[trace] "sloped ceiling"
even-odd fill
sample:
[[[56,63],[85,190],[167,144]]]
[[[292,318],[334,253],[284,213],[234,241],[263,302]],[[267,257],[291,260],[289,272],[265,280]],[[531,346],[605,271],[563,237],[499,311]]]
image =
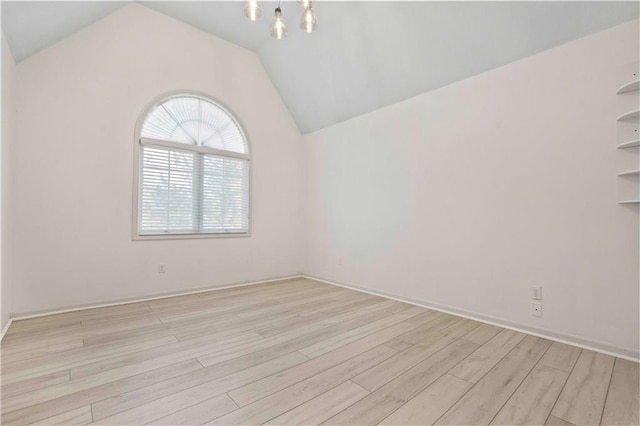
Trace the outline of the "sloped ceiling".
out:
[[[52,45],[111,13],[126,4],[121,2],[97,1],[66,1],[62,2],[50,1],[2,1],[2,30],[10,47],[15,60],[19,62],[35,53]]]
[[[320,27],[316,33],[304,34],[298,28],[301,7],[295,2],[284,2],[281,8],[289,26],[289,38],[279,41],[271,39],[267,32],[275,2],[264,2],[265,19],[252,23],[242,15],[242,2],[207,2],[155,1],[141,4],[256,52],[302,132],[307,133],[446,85],[573,40],[639,17],[639,2],[338,2],[318,1],[316,6]],[[18,62],[47,47],[127,4],[123,2],[20,2],[2,1],[2,29]]]

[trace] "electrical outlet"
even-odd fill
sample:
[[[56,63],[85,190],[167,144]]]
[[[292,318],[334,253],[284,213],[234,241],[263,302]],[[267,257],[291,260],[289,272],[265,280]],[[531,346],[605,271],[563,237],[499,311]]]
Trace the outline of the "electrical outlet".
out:
[[[532,316],[541,317],[542,315],[542,305],[541,303],[531,302],[531,314]]]
[[[166,272],[165,265],[163,264],[158,264],[158,273],[161,274],[165,273]]]
[[[534,300],[542,300],[542,287],[532,287],[531,290],[531,298]]]

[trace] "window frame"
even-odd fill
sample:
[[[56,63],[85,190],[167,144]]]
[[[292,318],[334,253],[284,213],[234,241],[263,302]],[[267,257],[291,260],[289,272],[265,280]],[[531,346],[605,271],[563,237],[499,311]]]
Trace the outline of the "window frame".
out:
[[[169,240],[215,238],[238,238],[251,237],[252,233],[252,151],[249,139],[240,120],[227,106],[208,94],[199,91],[189,90],[179,90],[166,93],[156,98],[143,109],[137,120],[134,133],[133,166],[132,241],[157,240]],[[139,234],[138,226],[139,214],[139,205],[141,158],[142,139],[153,142],[152,144],[160,147],[191,151],[203,154],[211,154],[233,158],[245,159],[248,163],[247,202],[247,232],[211,233],[177,233],[155,234]],[[230,116],[236,123],[245,143],[247,152],[246,154],[205,147],[191,146],[175,142],[163,141],[141,137],[141,132],[145,119],[151,111],[162,103],[170,99],[184,96],[193,96],[201,98],[214,104]]]

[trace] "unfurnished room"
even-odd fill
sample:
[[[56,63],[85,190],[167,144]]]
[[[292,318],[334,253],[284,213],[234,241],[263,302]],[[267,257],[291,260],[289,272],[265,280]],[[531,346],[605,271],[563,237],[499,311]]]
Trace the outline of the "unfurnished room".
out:
[[[83,1],[1,1],[0,422],[5,425],[640,425],[640,1],[260,1]]]

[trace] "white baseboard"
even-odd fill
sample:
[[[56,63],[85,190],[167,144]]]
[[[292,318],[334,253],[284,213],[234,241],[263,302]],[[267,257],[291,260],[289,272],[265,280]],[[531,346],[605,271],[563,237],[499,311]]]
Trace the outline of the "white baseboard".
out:
[[[128,304],[162,299],[179,296],[215,291],[225,289],[249,286],[279,281],[284,281],[304,277],[300,274],[288,276],[279,277],[255,281],[235,283],[219,286],[214,286],[189,290],[170,292],[148,296],[116,300],[101,303],[67,307],[63,308],[16,314],[12,314],[10,320],[3,330],[3,336],[8,326],[12,321],[16,321],[58,314],[98,308]]]
[[[7,322],[0,332],[0,343],[4,337],[6,333],[13,321],[12,318],[9,318]]]
[[[341,283],[306,274],[302,274],[303,277],[309,279],[365,293],[390,299],[458,316],[477,321],[524,333],[566,344],[636,362],[640,362],[640,353],[635,350],[624,348],[614,347],[603,343],[590,340],[585,338],[558,333],[550,330],[532,327],[527,325],[463,310],[454,307],[436,304],[427,301],[409,298],[394,294],[372,290],[363,287]]]

